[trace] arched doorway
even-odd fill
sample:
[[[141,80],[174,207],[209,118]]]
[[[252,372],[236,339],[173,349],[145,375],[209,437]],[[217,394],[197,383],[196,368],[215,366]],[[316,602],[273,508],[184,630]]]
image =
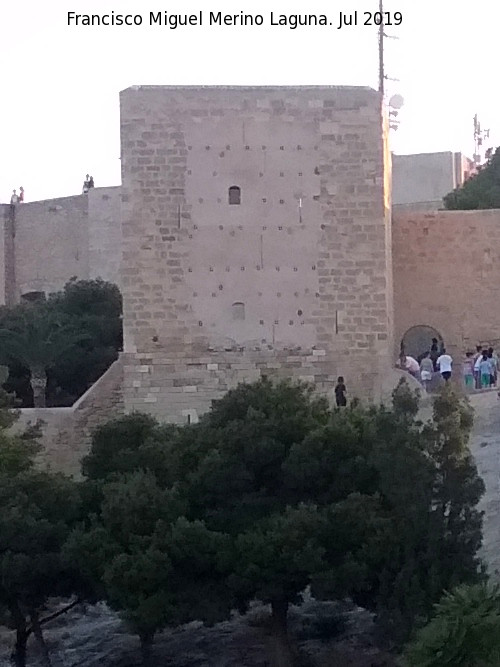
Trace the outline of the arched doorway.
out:
[[[402,339],[401,344],[401,352],[420,361],[425,352],[430,351],[433,338],[437,339],[439,352],[444,346],[444,342],[440,333],[432,327],[425,325],[416,325],[407,330]]]

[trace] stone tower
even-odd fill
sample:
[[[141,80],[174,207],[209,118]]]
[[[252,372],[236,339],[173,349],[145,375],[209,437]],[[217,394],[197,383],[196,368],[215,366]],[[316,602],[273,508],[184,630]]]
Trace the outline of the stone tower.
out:
[[[377,399],[384,374],[390,369],[392,316],[389,162],[379,93],[364,87],[202,87],[139,86],[121,92],[122,236],[121,284],[124,298],[124,397],[126,410],[145,410],[177,422],[192,421],[228,388],[264,375],[314,380],[321,389],[331,390],[338,375],[344,375],[350,393]]]

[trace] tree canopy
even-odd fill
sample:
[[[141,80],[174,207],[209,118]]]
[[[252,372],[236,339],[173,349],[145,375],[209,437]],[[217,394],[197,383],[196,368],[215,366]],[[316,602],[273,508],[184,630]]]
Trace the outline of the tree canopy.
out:
[[[80,498],[77,486],[73,481],[63,476],[39,469],[35,465],[35,457],[39,450],[36,440],[38,430],[34,428],[14,433],[9,430],[15,422],[17,414],[8,409],[8,400],[4,392],[0,392],[0,606],[6,613],[6,623],[17,632],[13,659],[16,667],[26,667],[26,646],[29,635],[33,632],[41,645],[46,665],[50,664],[42,630],[45,619],[42,615],[49,599],[58,596],[68,597],[83,590],[79,573],[75,565],[66,560],[63,554],[63,547],[72,529],[82,517]]]
[[[488,161],[486,165],[481,168],[479,172],[471,177],[462,185],[446,195],[443,200],[446,209],[453,210],[464,210],[500,208],[500,146]]]
[[[43,645],[41,614],[51,596],[75,594],[106,601],[140,638],[144,665],[152,664],[152,641],[161,629],[195,620],[212,623],[228,618],[234,608],[244,614],[254,599],[270,605],[275,667],[292,667],[296,656],[288,631],[288,606],[301,603],[306,588],[319,600],[349,599],[374,612],[383,635],[401,647],[418,625],[427,620],[443,592],[464,584],[478,584],[484,577],[477,554],[481,543],[482,516],[476,507],[484,488],[468,448],[473,413],[467,401],[447,386],[436,396],[432,419],[423,425],[418,419],[418,399],[403,380],[394,393],[392,406],[355,406],[334,409],[307,384],[263,380],[228,391],[196,425],[164,426],[149,416],[135,413],[110,422],[96,430],[89,455],[83,461],[84,482],[77,483],[34,467],[33,431],[12,436],[7,430],[16,416],[0,406],[0,564],[0,600],[17,632],[16,665],[23,667],[27,635],[34,631]]]
[[[404,382],[396,389],[392,408],[355,406],[335,411],[307,385],[263,380],[231,390],[194,426],[163,427],[141,414],[128,415],[98,430],[84,468],[90,480],[109,490],[115,483],[130,485],[137,473],[149,475],[149,488],[171,492],[183,505],[177,518],[163,523],[162,534],[167,535],[177,519],[201,525],[215,545],[217,562],[225,562],[225,584],[210,582],[218,609],[228,610],[228,593],[242,612],[254,597],[271,605],[276,665],[292,665],[294,658],[287,631],[287,606],[299,602],[306,586],[320,599],[340,599],[349,596],[361,605],[376,612],[381,628],[397,643],[405,642],[418,619],[427,617],[444,590],[463,582],[473,583],[481,578],[477,552],[481,542],[481,514],[476,508],[484,488],[467,447],[472,420],[469,405],[448,387],[436,399],[432,421],[425,425],[417,421],[418,401]],[[163,545],[171,568],[171,546],[150,527],[147,545]],[[140,613],[130,597],[121,597],[119,607],[124,615]],[[118,506],[112,516],[126,526],[134,511],[122,515]],[[101,572],[108,600],[112,598],[110,575]],[[133,558],[130,548],[121,542],[121,557]],[[101,514],[100,529],[109,535],[110,527]],[[104,537],[90,539],[91,544],[104,543]],[[114,474],[122,475],[116,483]]]
[[[121,295],[116,285],[100,280],[73,280],[67,283],[63,291],[50,295],[46,301],[0,307],[0,335],[1,339],[0,360],[9,365],[9,376],[4,385],[7,390],[16,393],[24,407],[70,405],[94,383],[116,358],[122,346]]]

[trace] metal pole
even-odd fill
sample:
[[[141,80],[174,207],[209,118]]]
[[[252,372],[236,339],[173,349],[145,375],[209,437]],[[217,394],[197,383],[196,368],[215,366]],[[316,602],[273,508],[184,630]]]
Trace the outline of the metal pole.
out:
[[[384,52],[384,41],[383,0],[379,0],[379,10],[381,18],[381,22],[379,28],[379,91],[383,98],[385,90]]]

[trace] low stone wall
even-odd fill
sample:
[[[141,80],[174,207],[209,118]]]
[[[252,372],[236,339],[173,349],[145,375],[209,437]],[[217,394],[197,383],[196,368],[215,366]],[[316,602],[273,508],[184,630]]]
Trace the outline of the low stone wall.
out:
[[[14,428],[21,429],[40,420],[43,422],[42,439],[43,450],[40,456],[40,461],[55,471],[61,471],[79,478],[80,472],[80,460],[88,453],[93,432],[95,428],[124,412],[122,392],[123,378],[123,362],[118,358],[93,386],[70,407],[60,408],[26,408],[21,410],[20,418]]]
[[[151,414],[160,420],[177,423],[195,423],[202,414],[210,409],[212,400],[222,397],[224,393],[241,382],[253,382],[263,375],[278,379],[288,377],[316,383],[317,390],[326,394],[333,404],[334,379],[314,377],[315,366],[323,356],[310,354],[308,360],[311,375],[304,374],[300,356],[296,355],[294,362],[289,354],[288,368],[280,367],[271,352],[266,362],[261,355],[259,363],[237,358],[237,353],[227,353],[224,363],[215,363],[213,359],[198,359],[188,367],[179,367],[179,360],[174,358],[166,359],[162,365],[131,364],[130,355],[122,355],[90,389],[72,407],[56,408],[28,408],[20,410],[20,417],[14,428],[19,430],[42,419],[43,424],[41,441],[43,448],[39,461],[54,471],[60,471],[79,478],[81,460],[89,451],[93,431],[100,425],[127,412],[135,410]],[[390,368],[384,377],[378,399],[389,404],[392,392],[401,377],[405,377],[413,389],[420,387],[419,383],[405,372]],[[123,395],[125,386],[130,393],[136,389],[136,400],[125,408]],[[349,399],[353,399],[353,393],[348,386]],[[293,375],[293,364],[300,373]],[[144,377],[140,382],[135,379],[140,374]],[[162,377],[157,375],[162,368]],[[124,381],[124,367],[127,377]]]

